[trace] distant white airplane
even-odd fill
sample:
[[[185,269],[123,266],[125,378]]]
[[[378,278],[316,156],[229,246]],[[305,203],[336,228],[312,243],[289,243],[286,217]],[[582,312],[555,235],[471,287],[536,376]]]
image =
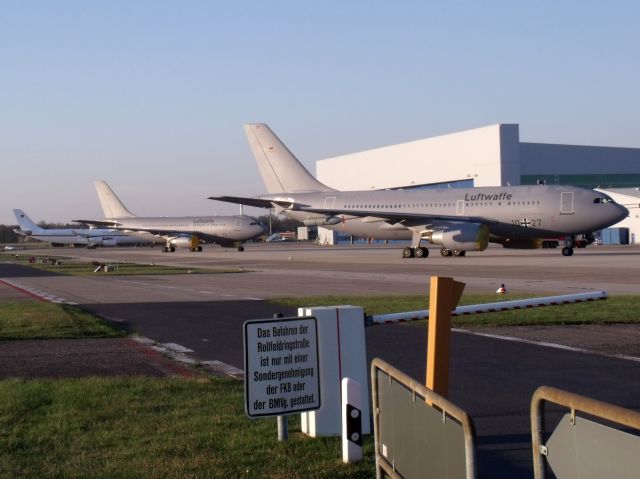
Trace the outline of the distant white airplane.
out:
[[[223,216],[160,217],[139,217],[129,211],[105,181],[95,181],[96,190],[105,218],[101,220],[74,220],[82,223],[95,225],[106,226],[123,231],[130,235],[146,238],[152,237],[161,238],[165,241],[164,252],[175,252],[176,247],[189,248],[190,251],[202,251],[201,243],[211,243],[226,247],[237,247],[238,251],[244,251],[242,243],[263,234],[265,230],[261,223],[255,218],[245,215]]]
[[[467,251],[481,251],[487,248],[489,242],[499,243],[508,248],[540,248],[544,239],[563,238],[566,242],[561,254],[572,256],[577,234],[588,234],[619,222],[629,214],[628,210],[603,193],[588,189],[568,186],[532,186],[352,191],[338,191],[323,184],[311,175],[266,124],[246,124],[245,131],[268,193],[257,197],[217,196],[210,199],[266,208],[274,208],[280,214],[302,221],[308,225],[317,225],[363,237],[383,239],[411,239],[411,246],[405,247],[401,256],[422,258],[428,256],[429,250],[420,244],[423,240],[441,246],[441,256],[464,256]]]
[[[112,229],[96,228],[73,228],[69,229],[53,228],[45,228],[38,226],[22,209],[12,209],[20,227],[21,228],[13,230],[18,234],[32,238],[41,241],[49,242],[54,246],[68,245],[85,246],[89,248],[95,248],[99,246],[108,246],[129,245],[147,243],[150,241],[139,238],[131,237],[124,232]]]

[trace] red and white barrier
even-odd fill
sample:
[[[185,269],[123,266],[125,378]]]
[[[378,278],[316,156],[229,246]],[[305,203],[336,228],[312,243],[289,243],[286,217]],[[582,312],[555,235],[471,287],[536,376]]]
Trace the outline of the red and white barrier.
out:
[[[461,306],[457,308],[452,312],[452,316],[457,316],[489,313],[548,306],[556,306],[584,302],[588,302],[608,299],[607,293],[603,291],[591,292],[563,295],[509,301],[505,301],[475,305]],[[418,320],[424,320],[429,318],[429,310],[409,311],[408,312],[374,315],[367,318],[367,325],[385,324]]]

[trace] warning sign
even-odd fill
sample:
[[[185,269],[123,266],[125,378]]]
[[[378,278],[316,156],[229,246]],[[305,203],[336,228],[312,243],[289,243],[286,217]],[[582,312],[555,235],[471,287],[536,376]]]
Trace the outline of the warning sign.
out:
[[[248,321],[244,323],[245,377],[245,407],[248,417],[254,417],[291,414],[320,408],[320,395],[316,317],[295,317]]]

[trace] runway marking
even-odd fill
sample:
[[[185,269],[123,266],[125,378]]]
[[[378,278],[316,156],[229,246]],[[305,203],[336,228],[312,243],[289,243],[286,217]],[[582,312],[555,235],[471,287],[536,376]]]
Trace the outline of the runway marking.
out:
[[[74,305],[78,305],[78,303],[72,302],[66,299],[40,290],[23,284],[18,281],[6,279],[0,279],[0,283],[1,282],[39,300],[59,304]]]
[[[612,354],[589,350],[566,345],[541,341],[537,341],[520,338],[499,335],[488,333],[483,333],[457,328],[452,328],[452,332],[456,332],[490,338],[539,346],[568,351],[602,356],[614,359],[622,359],[636,362],[640,362],[640,357],[620,354]]]
[[[222,374],[233,377],[237,379],[244,379],[244,371],[233,366],[217,360],[210,361],[204,361],[200,363],[209,369],[216,374]]]
[[[161,346],[163,346],[172,351],[180,353],[191,353],[195,351],[179,344],[175,343],[162,343]]]
[[[131,338],[137,342],[143,344],[160,353],[180,363],[195,366],[201,366],[207,369],[212,373],[219,376],[229,376],[238,379],[244,379],[244,371],[233,366],[218,360],[200,361],[186,355],[195,351],[175,343],[160,343],[148,337],[136,335]]]

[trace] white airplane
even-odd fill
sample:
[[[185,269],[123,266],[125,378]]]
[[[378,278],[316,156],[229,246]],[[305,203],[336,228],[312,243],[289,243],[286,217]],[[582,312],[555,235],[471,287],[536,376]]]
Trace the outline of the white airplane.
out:
[[[264,233],[264,228],[257,219],[246,215],[220,216],[168,217],[139,217],[130,212],[124,205],[105,181],[95,181],[97,194],[105,216],[104,220],[75,220],[81,223],[106,226],[123,231],[130,235],[146,238],[161,238],[165,241],[164,252],[175,252],[176,247],[188,248],[192,251],[202,251],[201,244],[209,242],[223,246],[230,246],[237,247],[238,251],[244,251],[243,242],[256,237]]]
[[[60,246],[69,244],[77,246],[85,246],[89,248],[96,248],[99,246],[111,246],[141,244],[150,242],[142,239],[129,236],[124,232],[112,229],[96,228],[43,228],[34,223],[29,216],[20,209],[13,209],[13,212],[18,222],[20,229],[13,229],[16,233],[41,241],[49,242],[54,246]]]
[[[266,124],[246,124],[245,130],[268,194],[252,198],[229,196],[210,197],[210,199],[266,208],[275,208],[276,212],[302,221],[308,225],[317,225],[363,237],[381,239],[411,239],[411,246],[403,249],[402,257],[427,257],[430,250],[420,245],[423,240],[440,246],[442,256],[464,256],[467,251],[484,251],[490,242],[498,243],[508,248],[540,248],[544,239],[561,238],[566,242],[561,254],[572,256],[577,234],[588,234],[615,224],[628,216],[628,210],[603,193],[587,189],[567,186],[532,186],[353,191],[338,191],[323,184],[313,177],[277,137]]]

